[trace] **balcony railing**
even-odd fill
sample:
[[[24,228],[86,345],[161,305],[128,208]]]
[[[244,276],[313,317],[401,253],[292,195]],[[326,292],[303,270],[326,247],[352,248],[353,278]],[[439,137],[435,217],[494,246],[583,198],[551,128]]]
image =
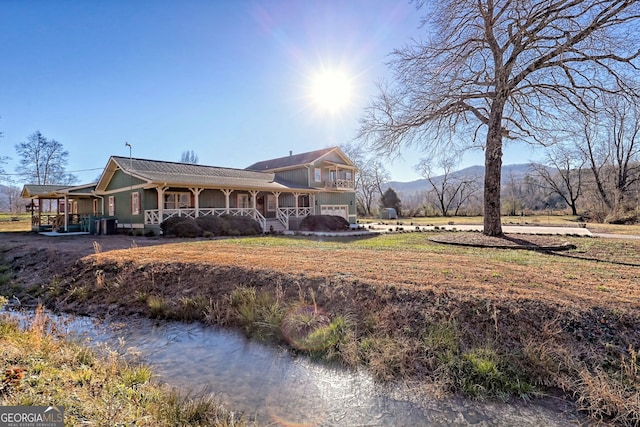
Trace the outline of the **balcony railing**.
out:
[[[325,181],[325,186],[326,188],[330,188],[342,190],[353,190],[355,187],[355,182],[352,180],[340,179],[336,179],[338,180],[329,180]]]

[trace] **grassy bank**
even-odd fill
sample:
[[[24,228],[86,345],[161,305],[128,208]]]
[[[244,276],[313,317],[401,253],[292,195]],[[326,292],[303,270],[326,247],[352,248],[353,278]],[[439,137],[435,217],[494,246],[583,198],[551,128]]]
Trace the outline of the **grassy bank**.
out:
[[[182,398],[176,393],[152,381],[153,373],[150,368],[133,360],[131,355],[123,355],[117,350],[105,350],[98,353],[77,342],[66,339],[57,332],[56,325],[38,308],[29,326],[22,327],[6,314],[0,314],[0,364],[5,368],[0,374],[0,405],[64,406],[65,425],[73,426],[82,424],[99,425],[176,426],[241,426],[247,424],[220,405],[213,397],[205,396]],[[7,300],[0,297],[0,307]]]
[[[402,233],[362,239],[331,238],[269,237],[178,243],[103,252],[96,246],[96,253],[44,283],[15,281],[0,288],[0,292],[20,292],[48,301],[53,307],[85,314],[138,315],[170,319],[195,320],[241,329],[256,339],[286,344],[294,351],[355,366],[364,364],[381,381],[405,377],[419,380],[446,393],[459,393],[477,398],[534,399],[537,395],[562,393],[593,418],[623,425],[636,425],[640,420],[640,366],[637,353],[640,349],[640,242],[581,238],[567,238],[576,248],[565,252],[549,252],[461,247],[438,244],[428,240],[433,233]],[[32,254],[29,263],[48,262],[47,254]],[[22,258],[12,264],[20,268]]]
[[[14,232],[31,231],[31,214],[16,214],[0,213],[0,232]]]

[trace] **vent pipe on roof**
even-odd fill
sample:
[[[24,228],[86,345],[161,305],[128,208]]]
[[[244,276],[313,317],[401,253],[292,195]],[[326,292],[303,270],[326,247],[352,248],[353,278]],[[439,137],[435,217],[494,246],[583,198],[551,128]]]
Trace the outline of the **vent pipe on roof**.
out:
[[[289,154],[291,157],[293,153],[290,149]]]

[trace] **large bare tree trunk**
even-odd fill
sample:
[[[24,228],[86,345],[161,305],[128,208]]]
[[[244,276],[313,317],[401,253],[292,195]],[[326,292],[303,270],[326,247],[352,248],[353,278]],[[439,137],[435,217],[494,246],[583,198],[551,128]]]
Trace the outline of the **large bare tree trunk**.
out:
[[[501,186],[502,144],[502,116],[501,112],[503,103],[496,100],[492,108],[488,130],[485,151],[484,205],[484,234],[491,236],[499,236],[503,234],[501,223],[501,202],[500,198]]]
[[[488,138],[485,155],[484,201],[484,234],[491,236],[499,236],[503,234],[501,223],[501,204],[500,200],[501,180],[502,150],[502,140],[498,137]]]

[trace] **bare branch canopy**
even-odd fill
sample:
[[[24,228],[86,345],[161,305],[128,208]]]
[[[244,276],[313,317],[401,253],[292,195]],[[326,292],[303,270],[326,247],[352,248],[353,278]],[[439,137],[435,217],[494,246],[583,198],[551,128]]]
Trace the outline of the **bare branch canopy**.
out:
[[[481,148],[485,151],[484,212],[484,232],[490,235],[502,235],[500,219],[500,187],[503,141],[517,139],[532,143],[546,144],[550,134],[564,130],[569,112],[593,113],[591,99],[607,93],[624,93],[637,98],[633,77],[639,70],[640,45],[636,29],[640,15],[640,4],[635,0],[422,0],[415,3],[427,13],[423,19],[424,38],[394,51],[389,65],[393,73],[391,81],[380,83],[379,94],[366,109],[358,136],[381,154],[393,154],[408,146],[414,145],[433,155],[445,152],[455,145],[457,149]]]

